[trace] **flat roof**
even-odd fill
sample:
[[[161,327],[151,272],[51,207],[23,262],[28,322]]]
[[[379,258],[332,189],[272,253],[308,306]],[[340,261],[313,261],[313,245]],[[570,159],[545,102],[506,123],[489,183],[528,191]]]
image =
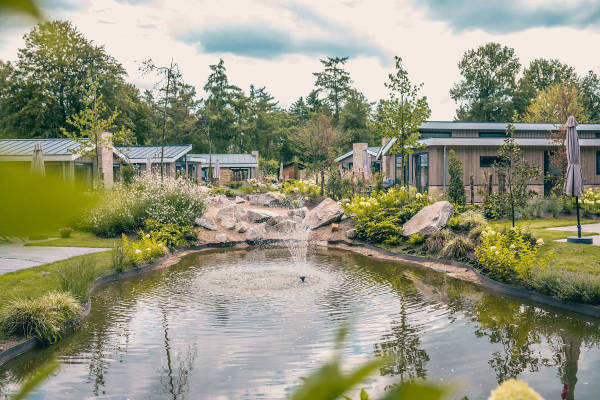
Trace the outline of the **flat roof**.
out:
[[[73,153],[81,149],[82,144],[70,138],[47,138],[45,139],[0,139],[0,160],[7,161],[30,161],[33,154],[33,150],[36,143],[40,143],[42,147],[42,153],[46,161],[73,161],[81,156]],[[89,143],[91,149],[93,149],[93,144]]]
[[[203,164],[210,164],[215,165],[218,161],[220,167],[258,167],[258,161],[255,155],[249,154],[188,154],[188,159],[194,162],[200,162]]]
[[[473,122],[451,121],[428,121],[419,126],[419,131],[423,130],[430,131],[474,130],[475,131],[505,131],[508,125],[513,124],[515,131],[556,131],[561,123],[550,123],[546,122],[538,123],[521,123],[499,122]],[[583,123],[576,126],[578,131],[600,131],[600,124],[596,123]]]
[[[120,157],[131,163],[146,163],[148,160],[152,163],[161,163],[161,146],[118,146],[114,148]],[[192,145],[164,145],[164,151],[163,162],[168,163],[172,163],[186,154],[192,149]]]

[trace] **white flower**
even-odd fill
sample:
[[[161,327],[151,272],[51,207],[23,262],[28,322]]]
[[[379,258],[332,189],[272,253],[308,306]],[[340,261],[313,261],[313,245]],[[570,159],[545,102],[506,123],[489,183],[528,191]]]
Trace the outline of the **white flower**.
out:
[[[509,247],[512,249],[514,249],[516,246],[513,244],[512,243]]]
[[[544,244],[544,240],[542,238],[538,238],[540,239],[537,239],[536,244],[539,246],[543,246]]]
[[[499,255],[499,251],[495,251],[495,255]]]
[[[140,249],[136,249],[135,252],[135,254],[141,254],[141,250]]]
[[[492,251],[494,251],[496,248],[496,246],[491,246],[490,249]]]
[[[416,198],[419,199],[423,196],[422,195],[421,193],[416,193]]]
[[[145,237],[149,239],[150,238],[150,234],[146,234]]]

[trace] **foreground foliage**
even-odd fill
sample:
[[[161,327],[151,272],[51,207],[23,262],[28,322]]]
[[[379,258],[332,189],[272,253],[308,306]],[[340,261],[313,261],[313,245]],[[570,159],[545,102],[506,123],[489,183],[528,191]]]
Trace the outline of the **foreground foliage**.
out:
[[[48,344],[55,343],[60,340],[67,324],[71,323],[75,323],[81,311],[81,307],[78,301],[69,293],[56,291],[48,293],[42,297],[35,299],[16,299],[9,301],[7,305],[2,312],[2,318],[0,322],[0,327],[5,334],[27,337],[35,337]]]

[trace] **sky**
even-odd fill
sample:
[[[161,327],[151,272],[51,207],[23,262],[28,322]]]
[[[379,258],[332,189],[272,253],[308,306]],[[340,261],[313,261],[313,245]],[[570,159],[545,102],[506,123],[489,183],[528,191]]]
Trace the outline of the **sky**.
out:
[[[448,91],[460,78],[457,64],[465,51],[493,40],[514,48],[524,67],[537,58],[556,58],[574,67],[578,73],[585,74],[589,69],[600,73],[600,52],[596,51],[600,38],[600,2],[580,0],[315,0],[294,1],[248,0],[42,0],[46,19],[68,19],[89,39],[102,46],[126,67],[129,81],[141,88],[151,88],[154,77],[139,73],[140,62],[151,57],[157,64],[168,64],[172,58],[179,64],[185,81],[196,86],[200,96],[211,65],[223,57],[231,83],[247,91],[250,84],[266,88],[285,108],[312,90],[315,78],[311,73],[321,71],[319,59],[328,56],[350,56],[347,67],[355,86],[373,102],[388,95],[384,84],[393,67],[393,58],[396,54],[402,58],[412,80],[424,84],[422,91],[428,98],[432,111],[431,120],[450,120],[454,118],[456,106]],[[23,46],[23,36],[33,25],[35,21],[3,17],[0,21],[0,60],[15,60],[18,48]]]

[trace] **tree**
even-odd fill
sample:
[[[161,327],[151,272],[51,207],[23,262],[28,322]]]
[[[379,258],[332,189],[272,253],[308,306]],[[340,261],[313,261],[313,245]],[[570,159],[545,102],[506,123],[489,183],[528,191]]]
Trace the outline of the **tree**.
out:
[[[590,122],[596,122],[600,121],[600,77],[593,71],[589,71],[579,82],[579,86],[582,102],[589,114],[589,118]]]
[[[102,147],[112,146],[115,143],[126,144],[129,140],[130,132],[123,127],[119,130],[114,132],[111,138],[104,138],[101,136],[103,132],[112,131],[115,126],[114,122],[119,114],[118,110],[109,111],[103,101],[103,96],[99,91],[99,84],[92,77],[88,77],[88,84],[82,90],[84,94],[83,101],[85,106],[78,114],[68,117],[67,122],[76,130],[70,131],[61,127],[61,132],[66,136],[78,142],[79,146],[74,153],[84,156],[90,156],[95,158],[94,180],[99,187],[100,178],[100,156],[98,150]],[[90,142],[94,145],[89,147]]]
[[[516,77],[521,65],[514,53],[514,49],[495,43],[487,43],[474,50],[468,50],[463,56],[458,66],[463,79],[450,90],[450,97],[460,105],[457,111],[457,119],[463,121],[481,121],[486,122],[511,120],[513,113],[513,97],[516,87]]]
[[[537,179],[540,175],[539,169],[526,161],[523,156],[522,151],[515,141],[513,136],[514,132],[514,126],[510,124],[506,128],[507,137],[498,152],[498,159],[493,165],[494,172],[499,179],[503,179],[508,190],[499,192],[500,201],[510,206],[511,219],[513,228],[515,225],[515,209],[526,206],[528,201],[537,193],[528,189],[527,184],[533,180]]]
[[[377,140],[376,135],[371,128],[370,123],[370,117],[372,110],[372,105],[364,95],[364,94],[353,88],[349,89],[346,101],[340,113],[340,117],[338,125],[341,134],[337,146],[343,151],[351,147],[352,143],[362,142],[366,142],[371,145],[375,145]]]
[[[380,101],[376,118],[373,124],[374,130],[382,137],[393,137],[397,139],[391,149],[391,153],[401,155],[402,160],[407,160],[408,155],[418,146],[419,133],[418,129],[429,117],[431,113],[426,96],[419,96],[423,84],[412,84],[408,76],[408,72],[402,67],[402,59],[396,55],[395,60],[396,72],[388,74],[388,81],[385,85],[389,91],[389,99]],[[407,184],[404,172],[404,161],[401,164],[401,174],[403,185]]]
[[[167,131],[168,109],[176,86],[179,85],[179,80],[181,79],[181,75],[178,64],[171,59],[170,66],[157,66],[151,58],[142,63],[141,70],[145,73],[153,73],[157,75],[159,80],[155,85],[155,89],[157,89],[160,97],[159,101],[162,102],[161,133],[161,138],[160,142],[161,148],[161,166],[160,173],[161,179],[163,178],[165,166],[164,161],[164,149],[167,139]]]
[[[578,122],[586,122],[589,120],[588,111],[585,107],[581,96],[575,84],[569,83],[556,83],[540,91],[533,102],[528,107],[525,114],[521,119],[526,122],[549,122],[559,124],[564,123],[570,115],[575,116]]]
[[[566,65],[555,59],[548,60],[541,58],[532,61],[529,66],[524,71],[523,76],[519,79],[517,91],[515,93],[514,98],[515,112],[518,114],[523,114],[527,108],[535,99],[539,92],[556,83],[577,84],[578,77],[573,67]]]
[[[462,206],[466,205],[466,197],[464,184],[463,179],[463,174],[462,163],[455,155],[454,150],[451,150],[449,159],[448,170],[450,176],[450,180],[448,190],[448,198],[451,203]]]
[[[88,73],[98,82],[99,90],[109,108],[114,108],[125,92],[120,91],[124,84],[125,70],[115,59],[107,54],[103,46],[98,46],[84,37],[69,21],[51,21],[38,24],[24,36],[25,44],[23,48],[19,49],[17,61],[11,65],[10,72],[0,90],[0,129],[8,136],[37,138],[42,137],[59,137],[61,128],[68,128],[67,118],[71,117],[84,108],[83,99],[85,95],[81,88],[86,84]]]
[[[326,98],[328,103],[333,109],[333,121],[337,125],[341,108],[350,88],[351,81],[349,73],[343,69],[343,68],[349,57],[328,57],[325,59],[321,59],[320,61],[324,68],[323,72],[312,73],[316,78],[315,86],[318,92],[323,91],[327,93]]]
[[[235,99],[240,95],[241,89],[229,83],[226,73],[226,69],[223,61],[221,58],[217,64],[210,65],[211,72],[204,87],[207,96],[204,101],[204,106],[199,112],[206,117],[208,126],[212,133],[211,138],[214,142],[212,148],[218,151],[227,151],[235,138],[236,134],[236,117],[233,104]]]
[[[324,115],[321,115],[308,121],[305,125],[299,128],[291,138],[298,151],[301,156],[302,161],[306,162],[316,171],[320,171],[321,181],[321,196],[324,192],[324,181],[325,171],[332,160],[332,143],[334,142],[336,134],[328,117]]]

